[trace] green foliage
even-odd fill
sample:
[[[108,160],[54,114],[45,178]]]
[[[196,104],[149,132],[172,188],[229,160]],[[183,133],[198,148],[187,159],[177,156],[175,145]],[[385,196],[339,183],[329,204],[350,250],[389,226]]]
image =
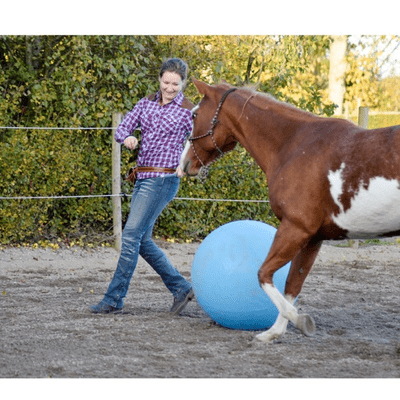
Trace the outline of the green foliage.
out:
[[[0,126],[93,127],[110,127],[112,123],[112,112],[129,110],[143,96],[158,89],[157,77],[161,55],[157,52],[160,48],[153,37],[97,36],[39,36],[35,37],[0,37]],[[110,130],[22,130],[0,130],[0,171],[3,178],[0,184],[1,196],[48,196],[102,194],[111,193],[111,147],[112,135]],[[109,231],[112,226],[111,200],[104,198],[81,199],[2,201],[0,212],[0,238],[3,243],[63,236],[72,237],[99,231]]]
[[[355,110],[361,105],[373,107],[377,107],[379,98],[378,97],[378,82],[377,77],[379,72],[375,57],[359,57],[355,58],[350,55],[348,58],[349,60],[350,68],[346,76],[346,91],[344,99],[350,106],[350,109]]]
[[[14,132],[2,146],[0,161],[0,173],[3,178],[0,188],[0,195],[5,197],[22,196],[53,196],[86,195],[101,193],[110,193],[111,187],[110,177],[111,135],[105,143],[103,131],[67,131],[25,130]],[[17,242],[29,238],[35,240],[54,238],[62,233],[66,237],[72,237],[102,228],[103,223],[110,224],[110,214],[111,200],[104,198],[83,199],[41,200],[18,200],[2,201],[0,212],[0,235],[2,243]]]
[[[327,99],[326,92],[329,63],[327,56],[330,40],[327,36],[59,36],[0,36],[0,126],[53,127],[88,127],[107,128],[111,126],[113,112],[128,112],[141,97],[158,90],[158,71],[163,58],[180,57],[188,62],[192,76],[210,83],[218,83],[223,79],[236,86],[250,85],[301,108],[322,115],[333,115],[333,106]],[[105,194],[111,193],[111,152],[112,134],[110,129],[83,130],[17,130],[1,129],[0,134],[0,196],[59,196]],[[67,242],[83,237],[106,241],[112,237],[112,200],[108,198],[80,198],[41,200],[0,200],[0,240],[2,244],[28,241],[45,242],[59,237]],[[279,224],[268,203],[190,201],[174,200],[161,215],[155,228],[155,234],[162,237],[201,238],[220,225],[236,219],[252,219]],[[268,188],[264,175],[242,147],[238,147],[211,167],[209,177],[204,184],[193,178],[183,178],[177,197],[268,200]],[[126,172],[137,154],[122,147],[122,171]],[[196,104],[201,98],[189,78],[185,95]],[[127,217],[130,200],[128,196],[122,203],[123,219]],[[122,192],[131,193],[131,183],[123,182]]]
[[[390,77],[386,78],[379,82],[379,96],[380,100],[379,105],[379,109],[383,111],[396,111],[400,112],[400,76]]]
[[[381,73],[383,65],[388,62],[389,57],[385,52],[392,44],[396,44],[399,40],[399,36],[382,36],[366,35],[368,36],[353,37],[349,42],[349,46],[347,57],[346,88],[344,99],[347,103],[350,113],[356,112],[359,106],[366,106],[383,111],[396,111],[400,110],[399,99],[400,92],[399,81],[399,77],[394,77],[381,79]]]
[[[3,94],[0,118],[2,125],[17,124],[21,126],[111,126],[111,116],[113,112],[129,110],[142,97],[157,87],[157,66],[161,55],[151,50],[158,48],[152,36],[137,37],[117,36],[61,36],[37,37],[3,37],[0,41],[0,59],[3,75],[1,81]]]
[[[162,214],[155,229],[155,234],[161,236],[187,238],[202,238],[219,226],[228,222],[241,219],[259,220],[277,226],[279,222],[273,213],[269,203],[253,203],[226,201],[206,201],[200,200],[196,201],[174,200]],[[239,144],[235,150],[229,153],[211,167],[208,177],[203,184],[198,178],[184,177],[176,197],[205,199],[232,200],[269,200],[268,188],[265,176],[261,170]]]
[[[274,35],[272,36],[162,36],[158,38],[159,42],[170,47],[170,53],[189,61],[192,75],[210,84],[219,83],[224,80],[235,86],[242,86],[246,85],[255,86],[262,92],[267,92],[279,99],[293,104],[303,109],[323,115],[332,115],[334,107],[323,94],[323,90],[327,88],[329,63],[326,57],[330,42],[329,36],[292,36]],[[188,96],[198,101],[200,99],[193,85],[186,90]]]

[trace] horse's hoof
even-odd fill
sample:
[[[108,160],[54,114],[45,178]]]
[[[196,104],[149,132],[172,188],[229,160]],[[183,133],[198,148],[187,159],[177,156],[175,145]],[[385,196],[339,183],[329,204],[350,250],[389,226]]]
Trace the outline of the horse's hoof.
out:
[[[280,337],[281,336],[276,334],[272,334],[268,331],[266,331],[259,334],[257,334],[253,340],[256,342],[259,341],[266,343],[269,343],[276,339]]]
[[[307,314],[300,314],[297,319],[296,327],[305,335],[307,336],[311,336],[315,333],[316,329],[316,325],[314,319],[310,316]]]

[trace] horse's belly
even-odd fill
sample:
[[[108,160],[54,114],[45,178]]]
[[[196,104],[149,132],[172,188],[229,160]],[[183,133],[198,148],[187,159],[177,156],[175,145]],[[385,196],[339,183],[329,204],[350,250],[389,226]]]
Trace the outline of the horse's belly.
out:
[[[392,232],[400,231],[400,182],[396,179],[389,180],[382,177],[377,177],[371,178],[366,189],[361,182],[358,190],[354,192],[349,208],[344,211],[344,207],[341,201],[343,182],[341,179],[341,170],[330,172],[328,177],[331,184],[330,192],[335,202],[339,207],[340,211],[338,215],[332,215],[333,222],[341,228],[347,231],[347,237],[354,238],[377,237]]]

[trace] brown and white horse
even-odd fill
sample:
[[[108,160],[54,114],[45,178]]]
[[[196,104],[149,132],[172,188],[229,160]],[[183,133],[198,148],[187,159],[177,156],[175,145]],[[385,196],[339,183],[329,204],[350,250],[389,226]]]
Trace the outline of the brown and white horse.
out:
[[[293,304],[316,258],[323,240],[391,236],[400,234],[400,126],[369,130],[363,129],[346,120],[320,117],[278,101],[267,95],[245,88],[234,88],[225,83],[213,87],[194,79],[197,89],[204,96],[198,106],[193,109],[194,129],[182,155],[180,166],[188,175],[197,175],[202,167],[206,167],[224,153],[233,149],[238,142],[250,153],[267,177],[271,207],[281,222],[267,257],[261,266],[258,275],[260,285],[279,310],[279,315],[272,328],[256,336],[263,341],[270,341],[284,335],[289,320],[306,335],[312,335],[315,330],[314,320],[308,314],[299,314]],[[274,286],[272,281],[273,273],[290,261],[291,265],[283,296]]]

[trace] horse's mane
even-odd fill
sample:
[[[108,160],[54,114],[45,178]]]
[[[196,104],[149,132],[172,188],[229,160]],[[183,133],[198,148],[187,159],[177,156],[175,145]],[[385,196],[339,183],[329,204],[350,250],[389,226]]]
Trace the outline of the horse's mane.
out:
[[[317,116],[307,111],[302,110],[288,103],[283,102],[277,99],[271,95],[267,93],[257,91],[255,86],[245,86],[238,89],[237,93],[247,100],[248,99],[252,105],[260,109],[260,110],[264,110],[267,108],[275,108],[276,110],[280,109],[280,110],[285,112],[289,115],[305,118],[313,118],[317,117]]]

